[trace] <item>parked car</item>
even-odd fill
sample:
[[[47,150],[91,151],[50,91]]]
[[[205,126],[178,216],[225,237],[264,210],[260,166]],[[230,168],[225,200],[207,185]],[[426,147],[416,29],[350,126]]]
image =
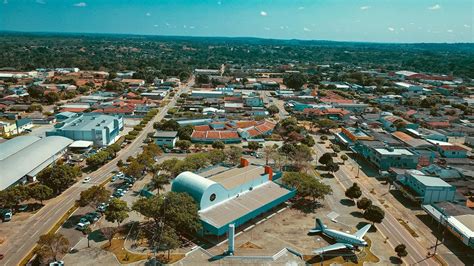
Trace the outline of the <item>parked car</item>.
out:
[[[64,261],[55,261],[50,263],[49,262],[49,266],[64,266]]]
[[[26,204],[22,204],[24,205],[19,205],[17,209],[19,212],[23,212],[27,210],[28,209],[28,205]]]
[[[113,177],[112,175],[111,182],[115,182],[118,178],[115,174]]]
[[[85,218],[91,223],[93,223],[97,221],[98,221],[101,216],[102,215],[98,212],[89,212],[91,213],[87,213],[84,217]]]
[[[107,208],[109,205],[108,203],[100,203],[97,208],[97,211],[100,212],[105,212]]]
[[[87,221],[84,223],[79,222],[76,226],[76,229],[80,231],[83,231],[90,226],[90,222],[88,221]]]
[[[91,177],[87,176],[89,177],[83,178],[85,179],[81,182],[85,183],[89,183],[91,181]]]
[[[0,209],[0,217],[4,223],[5,222],[10,221],[13,215],[13,211],[10,209]]]

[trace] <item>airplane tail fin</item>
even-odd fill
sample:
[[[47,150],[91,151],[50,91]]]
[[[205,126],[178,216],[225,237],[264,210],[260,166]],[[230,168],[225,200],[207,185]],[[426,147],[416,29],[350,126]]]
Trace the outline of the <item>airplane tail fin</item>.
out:
[[[325,228],[325,227],[321,220],[317,218],[316,219],[316,223],[315,228],[310,230],[309,232],[312,233],[316,233],[323,232]]]

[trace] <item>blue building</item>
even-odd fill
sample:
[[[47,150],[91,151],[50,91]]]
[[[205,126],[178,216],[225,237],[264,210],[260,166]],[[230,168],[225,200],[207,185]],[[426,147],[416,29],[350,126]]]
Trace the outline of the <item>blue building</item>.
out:
[[[92,141],[97,146],[107,146],[114,143],[119,137],[120,130],[123,130],[123,118],[119,116],[112,116],[93,113],[85,113],[83,114],[77,114],[55,125],[55,129],[52,131],[46,132],[46,136],[63,136],[75,140],[79,140]]]
[[[404,194],[414,200],[419,202],[423,204],[428,204],[438,202],[453,201],[455,197],[456,189],[455,187],[449,184],[440,178],[413,173],[409,171],[405,174],[405,178],[401,182],[407,189]]]
[[[273,173],[271,167],[267,167],[253,165],[249,165],[247,160],[242,159],[241,167],[235,168],[229,168],[220,166],[214,167],[198,174],[188,172],[184,172],[177,176],[172,185],[172,191],[188,193],[197,202],[199,209],[199,214],[203,227],[202,235],[215,235],[219,236],[225,234],[228,230],[229,224],[233,224],[237,227],[293,197],[296,192],[288,189],[274,182],[274,180],[280,177],[281,173]]]
[[[390,168],[414,169],[417,167],[420,155],[415,151],[411,149],[400,147],[394,147],[390,146],[378,141],[358,141],[354,147],[354,150],[373,164],[381,171],[386,171]]]

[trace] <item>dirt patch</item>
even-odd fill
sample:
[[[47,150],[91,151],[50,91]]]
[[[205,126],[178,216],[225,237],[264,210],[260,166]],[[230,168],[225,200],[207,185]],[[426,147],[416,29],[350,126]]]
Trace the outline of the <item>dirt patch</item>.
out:
[[[243,244],[239,246],[239,248],[248,249],[262,249],[261,247],[249,241],[247,242],[246,242]]]
[[[397,219],[400,224],[414,237],[419,237],[419,236],[405,221],[401,219]]]
[[[108,242],[104,244],[101,248],[105,250],[113,253],[121,264],[127,264],[143,260],[149,258],[149,256],[144,254],[138,254],[130,252],[124,248],[124,239],[113,239],[111,244],[110,247]]]
[[[172,264],[184,258],[185,256],[185,254],[181,254],[177,253],[178,254],[170,254],[169,256],[164,254],[157,255],[157,259],[160,263],[165,264]]]

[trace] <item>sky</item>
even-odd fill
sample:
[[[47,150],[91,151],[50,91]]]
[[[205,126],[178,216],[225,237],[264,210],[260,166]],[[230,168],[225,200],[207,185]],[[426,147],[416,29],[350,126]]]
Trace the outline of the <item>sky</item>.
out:
[[[94,33],[115,33],[147,35],[212,36],[241,37],[253,37],[285,39],[385,42],[405,42],[409,43],[428,42],[474,42],[474,0],[272,0],[106,0],[0,0],[0,31],[53,32]]]

